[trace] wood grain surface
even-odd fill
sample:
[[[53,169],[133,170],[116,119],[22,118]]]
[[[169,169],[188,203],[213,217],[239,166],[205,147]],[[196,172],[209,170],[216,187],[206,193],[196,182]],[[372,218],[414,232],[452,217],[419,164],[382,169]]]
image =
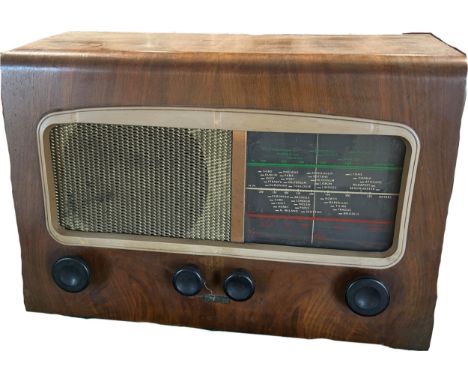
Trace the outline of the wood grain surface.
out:
[[[244,243],[244,222],[245,200],[246,170],[247,132],[243,131],[233,131],[232,136],[232,166],[231,170],[232,174],[231,179],[231,242]]]
[[[314,338],[321,337],[333,339],[377,343],[409,349],[427,349],[430,343],[437,292],[436,285],[446,217],[452,186],[465,92],[466,64],[464,55],[429,35],[410,35],[386,37],[288,36],[238,36],[90,34],[71,33],[51,38],[2,55],[2,100],[12,168],[11,175],[22,252],[25,306],[28,310],[77,316],[153,322],[202,328]],[[46,229],[37,147],[36,126],[43,115],[55,111],[93,107],[116,107],[120,106],[178,106],[278,110],[336,115],[398,122],[412,126],[422,143],[413,199],[406,252],[402,260],[393,268],[378,270],[282,263],[214,257],[62,246],[52,239]],[[222,294],[222,280],[233,269],[241,267],[251,272],[256,282],[256,294],[247,302],[213,303],[198,297],[187,298],[176,293],[170,282],[175,268],[188,263],[198,265],[205,275],[209,287],[217,294]],[[388,286],[391,296],[390,307],[378,317],[362,317],[350,312],[344,301],[345,285],[358,276],[376,276]],[[79,255],[90,264],[92,271],[91,285],[83,293],[69,294],[59,289],[51,278],[51,265],[61,256]]]

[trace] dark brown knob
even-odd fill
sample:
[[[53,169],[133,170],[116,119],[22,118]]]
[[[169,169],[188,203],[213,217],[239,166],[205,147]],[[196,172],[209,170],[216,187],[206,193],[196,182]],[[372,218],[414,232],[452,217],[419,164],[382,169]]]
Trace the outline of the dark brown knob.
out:
[[[75,293],[81,292],[83,290],[88,286],[90,279],[90,270],[88,264],[82,259],[78,257],[63,257],[55,262],[52,269],[52,276],[56,284],[62,289],[68,292]]]
[[[389,293],[385,285],[379,280],[372,278],[360,278],[350,283],[347,288],[346,295],[346,300],[349,307],[353,312],[363,316],[374,316],[383,312],[387,307],[389,305],[390,297]]]
[[[185,296],[193,296],[199,293],[204,286],[204,282],[202,274],[199,268],[193,265],[187,265],[180,268],[174,273],[172,282],[174,287],[176,291]]]
[[[224,285],[224,290],[226,294],[231,300],[238,301],[243,301],[247,300],[252,297],[255,291],[255,283],[251,274],[245,270],[239,269],[233,272],[225,278]]]

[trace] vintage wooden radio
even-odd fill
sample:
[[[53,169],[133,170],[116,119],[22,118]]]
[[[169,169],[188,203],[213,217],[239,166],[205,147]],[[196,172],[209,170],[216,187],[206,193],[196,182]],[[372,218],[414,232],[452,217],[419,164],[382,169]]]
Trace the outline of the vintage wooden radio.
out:
[[[466,56],[429,34],[390,36],[262,36],[87,33],[65,33],[2,54],[2,100],[12,168],[11,173],[23,263],[24,297],[27,310],[76,316],[153,322],[211,329],[367,342],[412,349],[429,348],[436,297],[436,284],[445,223],[452,185],[465,92]]]

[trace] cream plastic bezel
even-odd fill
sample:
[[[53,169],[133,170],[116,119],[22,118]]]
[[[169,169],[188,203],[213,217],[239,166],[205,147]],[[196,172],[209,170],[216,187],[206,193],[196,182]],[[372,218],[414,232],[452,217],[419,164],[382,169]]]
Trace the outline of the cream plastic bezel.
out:
[[[412,196],[420,148],[419,140],[415,132],[408,126],[398,123],[305,113],[234,109],[216,109],[165,107],[157,108],[135,107],[122,107],[118,108],[92,108],[51,113],[42,118],[37,127],[39,155],[44,198],[46,223],[48,231],[55,240],[64,245],[99,247],[199,255],[222,256],[263,260],[371,268],[387,268],[396,264],[404,255],[406,244]],[[407,146],[393,244],[391,248],[384,252],[370,252],[311,248],[277,245],[208,241],[122,234],[91,233],[65,230],[58,225],[56,206],[54,200],[54,190],[48,134],[53,125],[68,123],[89,123],[143,125],[188,128],[215,129],[238,131],[257,131],[338,134],[390,135],[403,138]]]

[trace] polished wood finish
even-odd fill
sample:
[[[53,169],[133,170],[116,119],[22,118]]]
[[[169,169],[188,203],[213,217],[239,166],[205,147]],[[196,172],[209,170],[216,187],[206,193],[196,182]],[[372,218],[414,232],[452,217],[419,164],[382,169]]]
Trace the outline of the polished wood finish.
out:
[[[403,55],[407,56],[460,57],[460,53],[440,40],[429,34],[383,35],[378,36],[368,35],[320,35],[316,36],[304,35],[246,35],[224,34],[154,34],[132,33],[69,32],[44,39],[27,45],[17,50],[23,52],[46,52],[50,54],[55,52],[80,55],[84,54],[97,55],[133,56],[139,54],[162,55],[184,53],[195,54],[199,53],[242,54],[270,54],[293,55],[300,54],[329,55],[377,55],[394,56]]]
[[[246,165],[247,132],[243,131],[233,131],[232,140],[232,170],[231,193],[231,242],[244,243],[244,224],[245,202]]]
[[[436,285],[446,217],[452,186],[465,93],[466,63],[464,55],[430,35],[376,36],[240,36],[71,33],[50,38],[4,54],[2,58],[2,94],[5,122],[12,167],[11,174],[22,254],[25,304],[28,310],[77,316],[154,322],[204,328],[313,338],[317,337],[376,343],[411,349],[427,349],[430,343],[437,292]],[[36,127],[42,116],[53,111],[105,106],[179,106],[279,110],[325,114],[391,121],[407,124],[416,131],[422,143],[405,255],[396,266],[383,270],[282,263],[229,258],[62,246],[47,233],[38,158]],[[256,294],[247,302],[215,303],[199,297],[186,298],[176,293],[170,284],[173,271],[186,263],[196,264],[204,272],[208,286],[217,294],[222,295],[222,279],[239,266],[250,271],[256,281]],[[379,316],[365,318],[353,314],[344,303],[345,284],[359,276],[374,276],[386,283],[391,295],[390,307]],[[51,276],[51,264],[65,255],[79,255],[89,263],[93,272],[90,286],[81,294],[69,294],[56,287]]]

